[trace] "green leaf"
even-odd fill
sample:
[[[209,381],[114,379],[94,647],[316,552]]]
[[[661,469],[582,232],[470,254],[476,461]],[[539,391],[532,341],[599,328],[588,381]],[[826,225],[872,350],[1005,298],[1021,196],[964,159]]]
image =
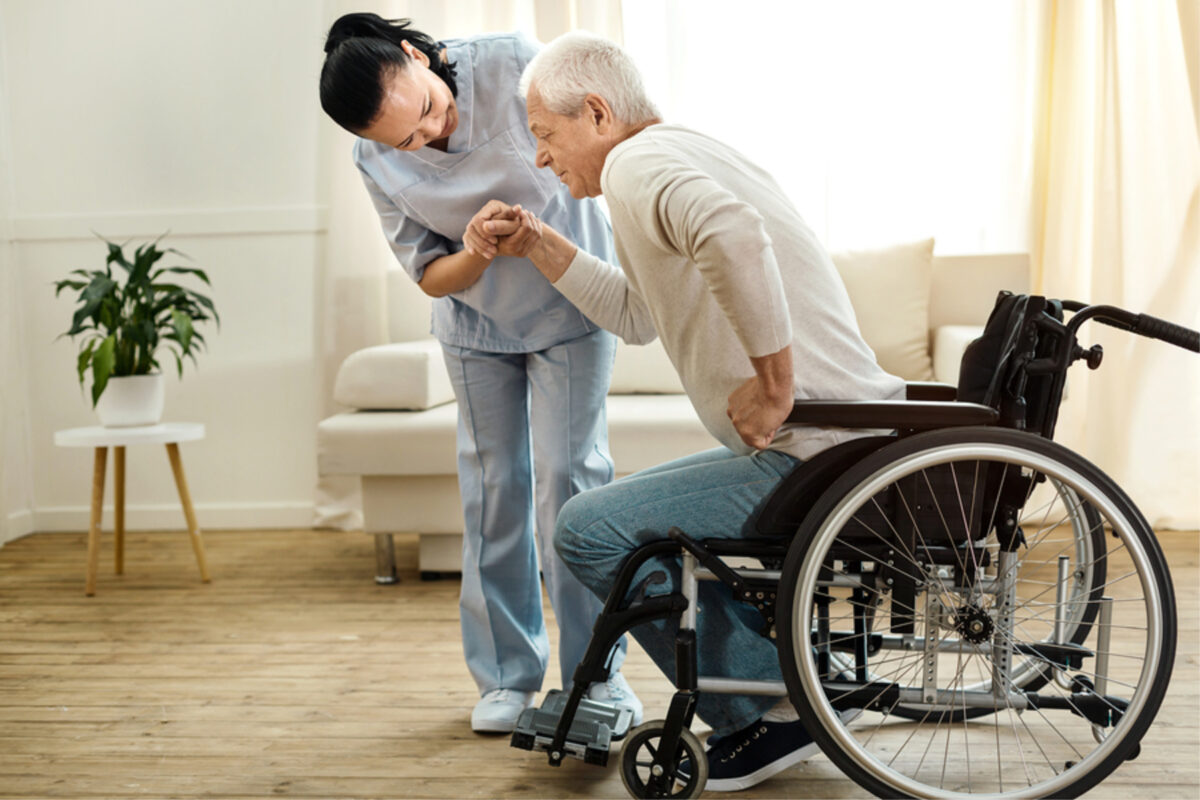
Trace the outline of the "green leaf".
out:
[[[123,247],[105,239],[108,249],[108,255],[106,261],[106,265],[117,263],[128,272],[133,268],[125,257],[123,251]]]
[[[57,298],[61,291],[65,288],[69,288],[75,290],[83,289],[87,284],[80,281],[74,281],[67,279],[55,282],[55,297]]]
[[[156,278],[166,272],[181,274],[193,274],[200,278],[204,283],[211,286],[211,282],[204,270],[198,268],[182,267],[171,267],[161,269],[155,272],[154,276]]]
[[[92,369],[93,377],[92,398],[94,407],[103,392],[112,373],[114,364],[114,352],[116,345],[116,338],[113,334],[104,339],[99,348],[96,349],[92,359]]]
[[[193,329],[191,317],[177,309],[173,309],[171,313],[173,326],[184,353],[188,353],[190,347],[193,334]]]
[[[130,276],[130,283],[139,285],[148,282],[148,278],[152,265],[166,254],[157,248],[155,243],[149,243],[136,249],[134,263]]]
[[[66,333],[67,336],[73,336],[91,327],[85,324],[92,319],[101,302],[100,300],[95,300],[86,304],[75,312],[71,328]]]
[[[77,365],[78,377],[82,387],[85,379],[85,372],[91,361],[93,352],[97,339],[91,338],[87,343],[83,350],[79,353]]]
[[[109,277],[103,274],[97,274],[94,278],[84,290],[81,299],[85,300],[100,299],[115,293],[118,284]]]
[[[220,323],[220,319],[214,305],[210,299],[205,296],[191,290],[185,290],[189,296],[211,311],[219,327]]]

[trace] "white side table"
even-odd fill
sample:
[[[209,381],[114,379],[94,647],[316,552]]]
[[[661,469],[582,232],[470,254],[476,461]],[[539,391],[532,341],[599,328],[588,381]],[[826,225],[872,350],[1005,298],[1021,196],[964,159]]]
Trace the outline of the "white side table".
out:
[[[94,596],[98,561],[107,454],[108,447],[114,447],[115,574],[123,574],[124,548],[125,447],[130,445],[145,444],[165,444],[203,582],[210,582],[201,535],[197,523],[178,448],[180,442],[199,440],[206,434],[202,423],[163,423],[151,426],[112,428],[97,426],[63,430],[55,433],[55,445],[67,447],[93,447],[95,451],[85,595]]]

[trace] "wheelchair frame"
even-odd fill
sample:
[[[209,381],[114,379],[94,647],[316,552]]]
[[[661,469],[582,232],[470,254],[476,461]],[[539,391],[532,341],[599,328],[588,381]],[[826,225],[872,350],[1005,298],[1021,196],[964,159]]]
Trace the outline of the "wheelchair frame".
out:
[[[1153,533],[1129,498],[1100,470],[1052,440],[1067,369],[1080,359],[1098,368],[1103,350],[1078,346],[1075,332],[1089,318],[1200,352],[1200,333],[1116,308],[1001,294],[986,330],[998,355],[976,389],[909,383],[908,401],[798,401],[789,423],[897,431],[896,435],[834,447],[797,468],[797,473],[824,456],[827,469],[810,471],[800,496],[806,506],[774,523],[792,537],[694,540],[678,528],[629,554],[607,599],[569,694],[556,693],[542,710],[526,710],[513,736],[512,746],[546,750],[554,767],[569,755],[603,765],[610,740],[623,738],[622,781],[634,797],[696,797],[708,777],[704,749],[690,729],[699,692],[788,696],[820,748],[854,781],[881,796],[1074,796],[1095,785],[1128,758],[1133,757],[1166,692],[1175,644],[1175,607],[1169,573]],[[675,694],[665,717],[628,732],[628,717],[608,716],[583,697],[590,682],[606,680],[614,644],[636,624],[677,617]],[[697,600],[701,580],[718,580],[762,615],[765,635],[778,639],[783,681],[758,681],[698,675]],[[628,598],[636,571],[650,560],[680,556],[682,583],[675,593]],[[996,733],[997,775],[976,791],[970,769],[969,747],[989,747],[968,723],[985,717],[1000,721],[975,727]],[[918,764],[900,763],[874,737],[907,729],[929,739]],[[1111,588],[1135,574],[1145,608],[1144,631],[1130,601],[1111,597]],[[960,728],[967,754],[966,783],[949,768],[949,753]],[[944,728],[945,755],[936,787],[923,763]],[[838,714],[860,708],[883,720],[853,729]],[[1045,518],[1030,531],[1031,500],[1044,484]],[[1036,739],[1038,729],[1068,742],[1067,758],[1045,752],[1063,747]],[[1128,639],[1128,627],[1145,640],[1130,646],[1113,643],[1113,631]],[[976,663],[977,682],[964,686],[963,658]],[[730,566],[724,558],[757,558],[763,567]],[[1047,712],[1065,712],[1072,727],[1048,721]],[[943,507],[956,498],[959,512],[952,526]],[[1051,536],[1066,524],[1072,532],[1066,546]],[[1063,517],[1050,526],[1051,508],[1063,502]],[[1098,746],[1083,754],[1083,730]],[[1001,745],[1000,729],[1007,717],[1010,741]],[[1026,781],[1003,781],[1023,766]],[[1143,660],[1133,679],[1127,661]]]

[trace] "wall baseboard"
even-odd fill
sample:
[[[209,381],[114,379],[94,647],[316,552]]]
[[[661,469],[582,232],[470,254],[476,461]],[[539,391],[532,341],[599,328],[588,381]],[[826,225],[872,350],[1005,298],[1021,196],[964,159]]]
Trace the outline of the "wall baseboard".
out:
[[[13,241],[21,242],[92,239],[96,230],[110,239],[137,236],[155,236],[169,230],[174,237],[213,235],[301,233],[324,232],[328,226],[328,207],[322,205],[199,209],[190,210],[73,214],[15,215],[11,218],[9,235]]]
[[[265,503],[261,504],[197,504],[194,509],[201,530],[219,530],[273,528],[294,528],[307,529],[313,527],[314,507],[312,503]],[[126,530],[185,530],[186,525],[180,505],[127,505],[125,514]],[[88,530],[90,523],[90,508],[85,505],[37,509],[32,516],[33,527],[27,532],[75,532]],[[111,534],[113,522],[113,506],[106,504],[103,511],[102,526],[105,534]]]
[[[0,546],[33,532],[35,528],[34,512],[25,510],[8,515],[5,526],[0,534]]]

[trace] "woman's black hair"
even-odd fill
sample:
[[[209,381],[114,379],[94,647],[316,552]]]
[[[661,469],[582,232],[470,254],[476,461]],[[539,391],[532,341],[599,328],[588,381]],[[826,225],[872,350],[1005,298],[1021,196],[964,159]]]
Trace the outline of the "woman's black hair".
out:
[[[400,46],[405,40],[429,58],[429,68],[448,85],[452,94],[456,96],[455,68],[452,63],[442,60],[440,45],[429,36],[412,28],[410,19],[387,20],[373,13],[352,13],[344,15],[335,21],[327,36],[324,47],[326,58],[320,75],[320,100],[323,110],[338,124],[353,133],[358,133],[368,127],[377,116],[384,96],[384,82],[398,69],[404,68],[412,59]]]

